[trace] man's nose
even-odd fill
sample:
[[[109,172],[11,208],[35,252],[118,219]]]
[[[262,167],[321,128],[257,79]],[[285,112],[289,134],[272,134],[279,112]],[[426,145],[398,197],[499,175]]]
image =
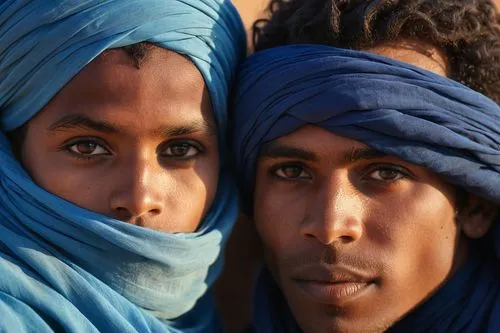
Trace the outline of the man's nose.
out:
[[[156,162],[155,155],[152,160],[146,156],[132,158],[125,163],[126,167],[122,168],[118,177],[118,184],[112,193],[109,200],[109,204],[114,216],[120,220],[145,227],[150,227],[148,222],[151,218],[161,214],[164,208],[162,190],[166,191],[162,182],[158,179],[157,174],[162,172]]]
[[[324,245],[330,245],[336,242],[346,243],[350,243],[360,239],[363,233],[363,207],[361,195],[352,185],[349,181],[347,175],[332,175],[329,179],[324,181],[320,186],[311,200],[306,217],[302,223],[301,228],[302,235],[306,237],[319,242]]]

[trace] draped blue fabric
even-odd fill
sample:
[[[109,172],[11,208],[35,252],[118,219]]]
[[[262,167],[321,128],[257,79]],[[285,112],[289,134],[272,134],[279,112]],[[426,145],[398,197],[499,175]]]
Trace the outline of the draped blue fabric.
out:
[[[234,101],[234,124],[233,132],[235,163],[240,185],[249,203],[253,192],[256,160],[260,150],[265,143],[291,132],[307,124],[318,126],[333,133],[355,139],[383,152],[425,167],[439,174],[446,180],[495,203],[500,203],[500,107],[490,99],[454,81],[413,66],[369,53],[317,45],[291,45],[258,52],[244,63],[237,83]],[[492,235],[494,246],[490,260],[481,252],[474,253],[470,260],[440,292],[394,328],[395,332],[492,332],[500,330],[500,281],[498,272],[498,261],[500,254],[500,226],[496,223]],[[255,322],[258,332],[287,332],[291,329],[279,324],[275,330],[269,320],[288,324],[289,320],[273,318],[259,309],[285,306],[279,297],[266,296],[276,293],[257,291]],[[273,288],[261,281],[259,288]]]
[[[221,270],[223,249],[237,214],[236,190],[223,163],[216,199],[197,232],[187,234],[166,234],[138,227],[85,210],[49,193],[36,185],[14,157],[5,133],[22,125],[39,112],[49,100],[83,68],[104,50],[146,41],[188,56],[201,72],[208,88],[222,143],[227,129],[227,100],[230,84],[237,65],[246,52],[245,32],[237,11],[229,1],[219,0],[7,0],[0,3],[0,275],[0,332],[7,332],[215,332],[218,324],[209,289]]]

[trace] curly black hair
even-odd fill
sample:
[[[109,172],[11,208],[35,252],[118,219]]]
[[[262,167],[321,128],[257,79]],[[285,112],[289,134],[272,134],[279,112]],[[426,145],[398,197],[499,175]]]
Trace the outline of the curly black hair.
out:
[[[311,43],[332,45],[338,47],[362,50],[406,39],[423,41],[443,51],[448,61],[450,78],[462,83],[475,90],[488,96],[500,104],[500,15],[491,0],[271,0],[268,10],[271,15],[270,19],[263,19],[256,22],[253,27],[253,43],[256,51],[285,44]]]

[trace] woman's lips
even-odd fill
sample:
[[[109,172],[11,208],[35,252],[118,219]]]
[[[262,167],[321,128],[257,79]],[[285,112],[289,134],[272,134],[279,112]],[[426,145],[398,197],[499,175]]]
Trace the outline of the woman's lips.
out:
[[[295,280],[295,282],[300,289],[309,297],[322,304],[334,306],[339,306],[357,298],[366,292],[372,284],[371,282],[354,282],[350,281],[340,282],[329,282],[305,280]]]

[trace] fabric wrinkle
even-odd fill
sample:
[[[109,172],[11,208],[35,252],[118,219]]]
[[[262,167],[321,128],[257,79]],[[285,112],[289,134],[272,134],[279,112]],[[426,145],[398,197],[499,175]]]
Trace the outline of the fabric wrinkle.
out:
[[[237,178],[243,197],[244,208],[251,212],[257,157],[263,145],[307,125],[317,126],[338,135],[359,141],[379,151],[431,170],[447,181],[496,204],[500,204],[500,106],[490,99],[457,82],[408,64],[366,52],[342,49],[323,45],[302,44],[276,47],[261,51],[248,58],[242,66],[236,86],[233,105],[234,115],[233,151],[235,155],[235,169],[239,171]],[[500,226],[497,220],[493,228],[495,252],[489,257],[482,253],[473,253],[470,259],[438,293],[397,324],[390,332],[492,332],[499,327],[500,286],[497,269],[500,252]],[[299,331],[286,302],[268,273],[264,270],[259,281],[254,309],[255,331],[273,333]]]
[[[0,162],[0,271],[10,278],[0,281],[0,314],[19,310],[26,325],[11,326],[16,321],[0,322],[0,331],[26,332],[43,320],[70,332],[205,332],[219,329],[209,288],[220,273],[223,259],[221,254],[238,213],[236,190],[226,166],[227,151],[221,149],[221,169],[216,197],[212,206],[196,232],[189,234],[169,234],[141,228],[88,211],[50,193],[36,185],[13,155],[6,133],[23,125],[39,112],[68,82],[103,51],[141,42],[148,42],[188,57],[199,70],[207,86],[220,136],[219,140],[225,144],[229,87],[236,69],[246,50],[245,31],[236,9],[228,0],[101,0],[9,1],[0,5]],[[38,332],[50,332],[48,328],[40,324]]]

